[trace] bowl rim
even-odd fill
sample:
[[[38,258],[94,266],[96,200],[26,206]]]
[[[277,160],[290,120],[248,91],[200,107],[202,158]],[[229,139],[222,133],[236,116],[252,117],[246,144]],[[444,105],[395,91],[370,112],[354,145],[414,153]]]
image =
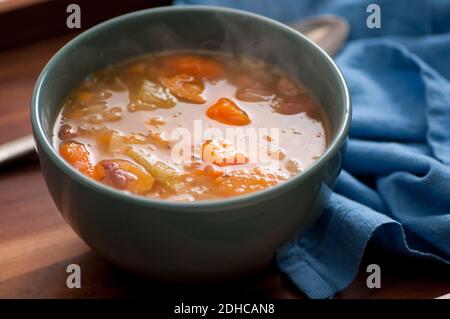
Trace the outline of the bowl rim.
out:
[[[338,152],[346,140],[350,125],[352,112],[350,96],[345,80],[340,70],[332,59],[326,52],[300,32],[278,21],[247,11],[222,7],[202,5],[191,5],[189,6],[173,6],[145,9],[125,14],[105,21],[92,27],[78,35],[63,46],[55,54],[47,63],[41,72],[34,87],[31,103],[31,121],[35,142],[39,142],[42,149],[55,165],[71,178],[93,191],[99,192],[103,195],[152,208],[169,209],[174,209],[178,208],[191,211],[206,211],[201,208],[208,208],[207,212],[224,209],[224,204],[228,208],[246,206],[262,200],[274,197],[296,186],[319,170]],[[169,200],[159,199],[126,193],[96,181],[82,174],[65,161],[60,156],[45,133],[39,114],[43,107],[39,103],[41,89],[45,85],[48,74],[52,67],[63,57],[65,53],[75,48],[80,42],[106,27],[127,20],[142,16],[155,14],[180,12],[195,11],[234,14],[241,15],[282,30],[287,33],[293,34],[322,55],[325,62],[330,67],[330,72],[334,72],[343,95],[341,115],[342,121],[333,138],[324,153],[301,173],[270,188],[246,194],[216,199],[187,202],[180,202]]]

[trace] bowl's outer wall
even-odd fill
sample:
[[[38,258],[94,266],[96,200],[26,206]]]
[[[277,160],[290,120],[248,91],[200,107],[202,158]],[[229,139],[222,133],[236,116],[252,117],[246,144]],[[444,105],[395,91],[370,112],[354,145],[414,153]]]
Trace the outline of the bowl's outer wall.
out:
[[[116,264],[146,275],[170,278],[202,278],[221,275],[230,275],[251,270],[269,262],[277,248],[297,231],[304,231],[318,218],[330,186],[340,171],[343,147],[314,174],[310,174],[294,187],[283,189],[276,196],[260,197],[243,205],[224,205],[211,212],[206,205],[196,211],[179,207],[151,208],[141,202],[122,201],[120,197],[94,191],[84,183],[70,177],[52,158],[43,147],[41,138],[36,136],[42,170],[49,190],[58,208],[68,223],[92,248]],[[333,131],[337,129],[342,121],[344,94],[339,76],[330,71],[330,66],[320,52],[295,33],[275,26],[268,20],[219,9],[212,10],[147,10],[127,19],[119,19],[85,35],[68,50],[53,59],[42,78],[42,83],[37,98],[38,115],[49,141],[54,120],[63,100],[86,75],[113,63],[154,51],[181,49],[213,49],[247,54],[259,57],[276,64],[298,78],[310,88],[324,106]]]

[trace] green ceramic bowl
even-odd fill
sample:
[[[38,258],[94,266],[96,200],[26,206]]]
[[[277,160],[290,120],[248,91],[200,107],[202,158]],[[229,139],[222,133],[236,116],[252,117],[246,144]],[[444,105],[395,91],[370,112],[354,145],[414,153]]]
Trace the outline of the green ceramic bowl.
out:
[[[248,12],[214,7],[192,6],[188,7],[169,7],[140,11],[118,17],[100,24],[78,36],[62,48],[47,64],[36,83],[31,106],[32,125],[44,177],[53,199],[64,218],[81,238],[94,250],[112,262],[131,271],[150,276],[173,279],[203,279],[238,275],[267,265],[273,257],[276,249],[296,233],[305,231],[319,217],[327,192],[339,173],[351,115],[349,95],[342,75],[330,57],[301,34],[278,22]],[[85,76],[112,63],[151,52],[178,49],[203,49],[225,51],[252,55],[276,64],[305,83],[321,102],[330,121],[332,138],[327,151],[311,166],[300,175],[270,189],[252,194],[228,199],[186,203],[158,200],[126,194],[96,182],[77,172],[60,157],[51,142],[52,127],[63,100]]]

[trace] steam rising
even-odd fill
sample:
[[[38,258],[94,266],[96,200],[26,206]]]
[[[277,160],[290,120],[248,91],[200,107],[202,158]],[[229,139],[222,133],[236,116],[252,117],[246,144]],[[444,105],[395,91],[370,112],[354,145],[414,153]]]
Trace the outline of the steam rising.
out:
[[[292,50],[292,40],[276,28],[272,28],[266,23],[260,23],[244,17],[233,18],[228,14],[220,14],[201,11],[193,15],[180,15],[180,17],[170,17],[165,23],[157,22],[151,23],[147,21],[146,26],[137,34],[127,37],[126,44],[135,55],[156,52],[182,50],[209,51],[216,51],[229,53],[236,57],[246,56],[258,58],[275,65],[294,76],[298,78],[304,71],[300,68],[300,64],[308,63],[308,61],[300,61],[301,57]]]

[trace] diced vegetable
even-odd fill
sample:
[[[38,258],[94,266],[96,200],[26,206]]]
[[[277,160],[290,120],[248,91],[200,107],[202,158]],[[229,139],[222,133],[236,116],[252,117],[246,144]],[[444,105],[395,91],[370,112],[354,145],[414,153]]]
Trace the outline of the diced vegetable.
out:
[[[202,158],[205,162],[214,164],[218,166],[223,166],[238,165],[248,163],[249,159],[244,154],[236,152],[236,151],[232,145],[225,143],[221,143],[214,141],[209,140],[205,142],[202,146]]]
[[[280,179],[278,176],[272,173],[264,171],[261,169],[255,168],[250,170],[235,170],[223,175],[223,176],[217,178],[214,182],[218,192],[221,194],[229,196],[243,194],[260,190],[276,185]]]
[[[145,156],[140,154],[136,151],[130,147],[125,150],[125,154],[142,166],[154,177],[156,181],[173,191],[179,190],[184,184],[184,176],[180,174],[174,169],[166,164],[160,161],[153,163],[147,160]]]
[[[123,152],[125,148],[131,145],[139,145],[152,144],[156,146],[161,148],[166,149],[170,148],[170,142],[162,137],[160,133],[149,132],[147,135],[141,133],[139,134],[123,135],[116,132],[110,129],[102,128],[98,130],[93,130],[83,131],[83,135],[86,135],[90,137],[95,137],[99,147],[103,150],[107,152]]]
[[[104,121],[104,119],[102,115],[100,114],[91,114],[93,115],[89,115],[86,119],[86,121],[92,124],[102,124]]]
[[[251,121],[249,117],[246,112],[239,108],[234,102],[229,99],[225,98],[220,98],[217,102],[208,108],[207,112],[207,116],[215,120],[225,124],[240,126],[250,124]]]
[[[130,104],[134,107],[129,107],[129,111],[146,110],[152,110],[158,108],[170,108],[176,105],[176,98],[170,93],[168,89],[153,82],[146,80],[144,80],[142,85],[135,97],[132,96],[130,97],[133,102]]]
[[[73,104],[72,105],[70,101],[67,102],[67,107],[64,108],[63,115],[66,117],[73,119],[82,119],[83,117],[87,117],[90,115],[94,115],[98,114],[107,109],[106,103],[102,102],[88,103],[90,104],[82,106],[78,104]]]
[[[282,160],[286,157],[286,153],[285,152],[281,150],[276,150],[274,151],[270,149],[268,150],[268,154],[272,159],[281,161]]]
[[[177,75],[171,78],[161,78],[160,80],[163,85],[170,90],[171,93],[177,97],[188,102],[200,104],[205,103],[205,101],[201,95],[205,89],[201,83],[195,81],[194,77],[190,75],[182,74],[181,75]]]
[[[157,127],[165,125],[165,122],[163,118],[159,116],[155,117],[150,118],[149,123],[149,124],[154,126]]]
[[[75,168],[81,172],[91,177],[95,177],[93,164],[91,163],[90,154],[86,148],[83,144],[71,141],[67,141],[60,144],[59,151],[60,155],[69,163]]]
[[[168,149],[170,148],[170,143],[167,139],[163,138],[162,134],[160,132],[156,133],[154,132],[150,132],[145,136],[147,141],[161,148]]]
[[[141,145],[148,144],[149,142],[147,136],[141,133],[136,133],[138,134],[133,134],[125,136],[122,136],[122,140],[125,144],[130,145]]]
[[[224,71],[221,64],[210,58],[191,55],[179,55],[175,56],[172,56],[165,58],[165,65],[170,68],[174,70],[179,74],[181,73],[191,75],[195,77],[213,79],[220,77]]]
[[[297,160],[293,159],[289,159],[286,164],[286,168],[290,173],[294,175],[298,174],[301,170],[301,166],[299,162]]]
[[[102,160],[95,167],[96,176],[99,181],[119,189],[127,190],[133,193],[140,194],[144,194],[148,192],[152,189],[154,182],[154,178],[147,172],[130,162],[123,160]]]
[[[111,153],[116,151],[121,152],[123,151],[126,146],[125,141],[125,137],[113,131],[110,137],[108,145],[108,151]]]
[[[65,140],[70,139],[76,137],[77,133],[73,130],[72,126],[68,124],[63,124],[60,128],[58,132],[58,138],[61,140]]]
[[[121,107],[117,106],[118,107],[111,107],[103,111],[101,114],[105,120],[109,122],[113,122],[120,121],[122,118],[122,111],[123,111]]]
[[[161,133],[150,132],[147,134],[134,134],[127,136],[123,136],[123,142],[128,145],[139,144],[148,144],[150,143],[155,145],[158,147],[165,149],[169,149],[170,147],[170,142],[167,140],[163,138]]]

